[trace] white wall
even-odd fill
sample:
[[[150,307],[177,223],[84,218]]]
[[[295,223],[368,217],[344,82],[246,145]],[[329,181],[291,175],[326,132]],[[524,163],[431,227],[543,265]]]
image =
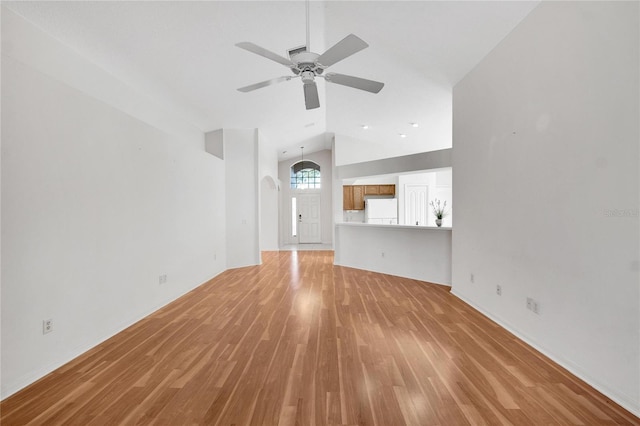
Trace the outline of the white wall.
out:
[[[304,154],[304,159],[316,162],[321,168],[321,179],[322,183],[320,192],[321,196],[321,242],[324,244],[333,244],[333,201],[332,192],[333,181],[332,150],[322,150],[314,153]],[[280,217],[280,237],[281,244],[297,244],[297,238],[292,238],[290,234],[291,226],[291,196],[296,191],[292,191],[290,185],[290,167],[301,159],[295,158],[279,162],[278,168],[279,172],[278,176],[281,182]],[[314,191],[312,190],[300,190],[304,192]]]
[[[452,148],[434,151],[430,151],[414,154],[371,161],[366,161],[358,163],[336,166],[335,171],[335,175],[336,179],[347,179],[380,175],[405,173],[450,167],[452,164],[451,160]],[[339,161],[337,153],[335,161]]]
[[[192,123],[183,118],[182,113],[158,94],[143,92],[113,77],[113,75],[90,62],[73,50],[49,36],[40,29],[9,10],[2,7],[2,54],[13,58],[20,63],[27,64],[45,74],[117,109],[172,136],[178,144],[200,150],[203,148],[204,140],[202,130]]]
[[[399,147],[400,144],[380,143],[373,142],[364,138],[360,139],[345,135],[339,134],[335,134],[336,160],[336,166],[340,166],[357,163],[401,156],[410,154]]]
[[[278,164],[277,151],[270,147],[264,135],[258,132],[260,191],[260,251],[273,251],[279,249],[279,201]]]
[[[222,128],[217,130],[205,133],[205,151],[217,157],[217,158],[224,159],[224,133]]]
[[[335,254],[334,264],[338,265],[420,280],[433,283],[447,285],[451,285],[451,255],[452,233],[450,229],[428,229],[421,227],[415,227],[395,225],[382,226],[366,224],[337,224],[336,229]]]
[[[390,184],[397,185],[398,181],[398,176],[394,175],[382,175],[384,176],[367,177],[351,179],[347,179],[343,180],[343,185],[379,185]]]
[[[224,163],[187,141],[143,122],[40,70],[15,58],[3,49],[2,64],[2,317],[1,391],[4,398],[224,270],[225,266]],[[53,318],[54,332],[43,336],[41,322]],[[2,27],[3,43],[12,36],[10,26]],[[159,285],[159,276],[167,274],[167,283]],[[64,66],[74,68],[77,62],[69,61]]]
[[[258,133],[257,129],[223,129],[226,191],[226,248],[227,268],[235,268],[260,264],[260,256],[259,229],[260,225],[259,208],[260,204],[259,191],[259,164]]]
[[[635,2],[543,2],[454,89],[454,151],[453,155],[455,226],[453,237],[453,292],[519,335],[622,405],[640,415],[639,204],[639,4]],[[527,296],[540,302],[539,316],[526,309]],[[502,296],[495,295],[496,284],[502,285]],[[470,273],[475,274],[475,283],[470,282]]]

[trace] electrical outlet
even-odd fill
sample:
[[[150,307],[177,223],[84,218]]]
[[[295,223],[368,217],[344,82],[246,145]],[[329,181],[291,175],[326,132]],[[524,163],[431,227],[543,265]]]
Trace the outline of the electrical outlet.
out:
[[[496,294],[500,296],[502,295],[502,290],[501,285],[497,285],[496,288]]]
[[[528,310],[530,310],[536,314],[540,315],[540,307],[539,302],[529,297],[528,296],[526,305]]]
[[[160,275],[159,278],[159,284],[163,284],[167,283],[167,276],[165,273],[164,275]]]
[[[45,319],[47,320],[43,320],[43,334],[45,334],[49,333],[53,331],[53,320],[51,319]]]
[[[470,275],[470,282],[473,283],[474,283],[474,275],[472,272]]]
[[[537,301],[533,300],[532,303],[532,310],[535,314],[539,314],[539,303]]]

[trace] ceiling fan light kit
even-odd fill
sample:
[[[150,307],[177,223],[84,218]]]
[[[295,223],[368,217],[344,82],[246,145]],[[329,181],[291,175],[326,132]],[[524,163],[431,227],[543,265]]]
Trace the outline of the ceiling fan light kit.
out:
[[[236,43],[238,47],[286,66],[291,70],[294,76],[283,76],[236,89],[242,92],[247,92],[300,77],[303,83],[306,109],[314,109],[320,107],[317,86],[315,80],[316,76],[323,78],[328,82],[362,90],[372,93],[377,93],[384,87],[384,83],[353,76],[335,73],[329,73],[322,75],[325,69],[342,60],[366,48],[368,44],[354,34],[350,34],[330,48],[322,55],[309,51],[309,28],[308,5],[307,1],[307,45],[289,50],[290,59],[286,58],[250,42]]]

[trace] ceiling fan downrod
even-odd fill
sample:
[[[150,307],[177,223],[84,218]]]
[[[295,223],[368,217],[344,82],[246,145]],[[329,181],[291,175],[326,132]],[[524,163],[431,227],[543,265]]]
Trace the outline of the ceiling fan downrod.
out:
[[[311,52],[310,41],[310,0],[306,0],[305,4],[306,6],[306,43],[305,48],[307,52]]]

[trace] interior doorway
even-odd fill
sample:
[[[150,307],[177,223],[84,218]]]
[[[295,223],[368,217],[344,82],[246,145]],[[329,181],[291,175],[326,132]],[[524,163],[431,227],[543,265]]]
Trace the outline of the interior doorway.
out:
[[[405,201],[404,205],[405,221],[405,225],[412,225],[427,226],[427,214],[428,186],[420,184],[405,184],[404,191],[404,197]]]

